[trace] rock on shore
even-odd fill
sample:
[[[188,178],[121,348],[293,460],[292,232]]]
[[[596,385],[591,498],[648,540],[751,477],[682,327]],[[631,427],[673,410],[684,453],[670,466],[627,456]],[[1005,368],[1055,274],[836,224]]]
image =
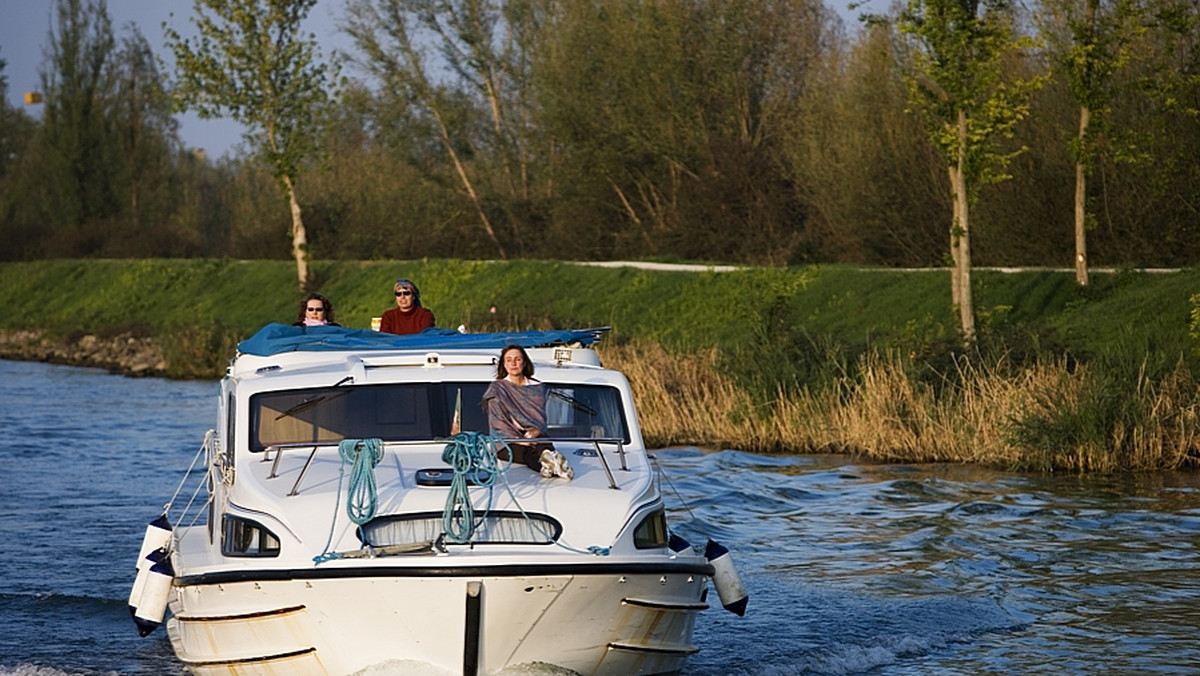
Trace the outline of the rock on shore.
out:
[[[26,330],[7,331],[0,329],[0,358],[14,360],[35,361],[104,368],[112,372],[133,376],[162,376],[166,374],[167,364],[162,348],[151,338],[134,336],[131,332],[105,337],[89,334],[66,338],[47,335],[44,331]]]

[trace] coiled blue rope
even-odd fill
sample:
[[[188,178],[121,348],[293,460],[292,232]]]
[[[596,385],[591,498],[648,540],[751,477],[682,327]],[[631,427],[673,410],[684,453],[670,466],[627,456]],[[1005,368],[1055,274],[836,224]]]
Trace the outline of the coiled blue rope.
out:
[[[382,440],[378,438],[342,440],[339,445],[339,454],[342,460],[342,473],[346,464],[351,464],[351,472],[346,501],[346,513],[356,525],[361,525],[371,520],[375,515],[378,505],[377,491],[374,472],[375,467],[383,457],[383,447]]]
[[[335,512],[330,524],[330,532],[323,552],[313,558],[316,565],[331,560],[341,558],[340,554],[329,551],[336,525],[336,506],[340,501],[341,488],[347,463],[351,465],[351,477],[346,502],[346,511],[349,518],[357,525],[361,525],[372,519],[377,511],[378,503],[374,469],[383,457],[383,441],[377,437],[368,439],[345,439],[339,443],[339,455],[342,461],[339,471],[338,489],[335,498]]]
[[[443,451],[441,459],[453,469],[453,476],[443,512],[443,530],[449,540],[460,544],[470,542],[475,531],[490,509],[492,500],[492,489],[497,478],[507,467],[501,469],[497,456],[497,445],[504,443],[494,436],[467,431],[454,435]],[[488,507],[483,517],[476,521],[469,491],[471,478],[478,485],[488,488]]]

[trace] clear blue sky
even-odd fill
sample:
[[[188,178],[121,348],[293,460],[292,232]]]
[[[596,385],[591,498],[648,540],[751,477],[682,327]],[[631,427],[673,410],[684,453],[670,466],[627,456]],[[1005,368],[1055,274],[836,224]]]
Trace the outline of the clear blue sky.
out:
[[[10,105],[23,107],[30,115],[41,116],[40,106],[25,106],[24,92],[40,90],[39,70],[43,65],[55,4],[54,0],[0,0],[0,58],[7,62],[3,72],[8,80]],[[131,23],[136,25],[157,55],[169,64],[172,60],[164,45],[162,25],[165,21],[183,36],[192,35],[193,0],[107,0],[107,6],[117,40],[127,34],[126,27]],[[202,120],[190,113],[178,117],[182,140],[189,148],[204,148],[210,158],[215,159],[227,153],[241,141],[242,128],[231,120]],[[310,14],[306,29],[316,35],[323,55],[328,56],[334,47],[345,48],[348,39],[338,33],[336,26],[344,10],[344,0],[319,0]]]

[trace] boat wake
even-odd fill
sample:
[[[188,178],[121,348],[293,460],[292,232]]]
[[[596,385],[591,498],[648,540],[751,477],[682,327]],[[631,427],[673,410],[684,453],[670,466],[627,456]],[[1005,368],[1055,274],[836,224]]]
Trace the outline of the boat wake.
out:
[[[747,585],[754,590],[756,611],[736,623],[724,619],[697,625],[696,641],[710,647],[689,660],[685,676],[776,676],[871,673],[881,668],[913,661],[952,645],[986,640],[987,636],[1011,633],[1025,625],[1025,620],[1013,616],[992,599],[955,596],[932,596],[904,599],[884,598],[814,586],[797,586],[769,572],[745,574]],[[720,642],[707,635],[711,632],[725,637]],[[748,651],[754,661],[748,662],[744,651]]]
[[[28,664],[20,664],[13,667],[0,666],[0,676],[75,676],[80,672],[70,672],[50,667],[44,667]]]

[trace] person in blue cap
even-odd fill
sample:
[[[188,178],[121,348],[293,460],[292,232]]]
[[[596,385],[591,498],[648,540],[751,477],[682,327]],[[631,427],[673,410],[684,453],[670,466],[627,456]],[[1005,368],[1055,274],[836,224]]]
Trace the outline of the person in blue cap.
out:
[[[394,288],[396,307],[384,312],[381,319],[380,331],[400,335],[418,333],[435,325],[435,315],[428,309],[422,306],[418,287],[410,280],[402,278],[396,281]]]

